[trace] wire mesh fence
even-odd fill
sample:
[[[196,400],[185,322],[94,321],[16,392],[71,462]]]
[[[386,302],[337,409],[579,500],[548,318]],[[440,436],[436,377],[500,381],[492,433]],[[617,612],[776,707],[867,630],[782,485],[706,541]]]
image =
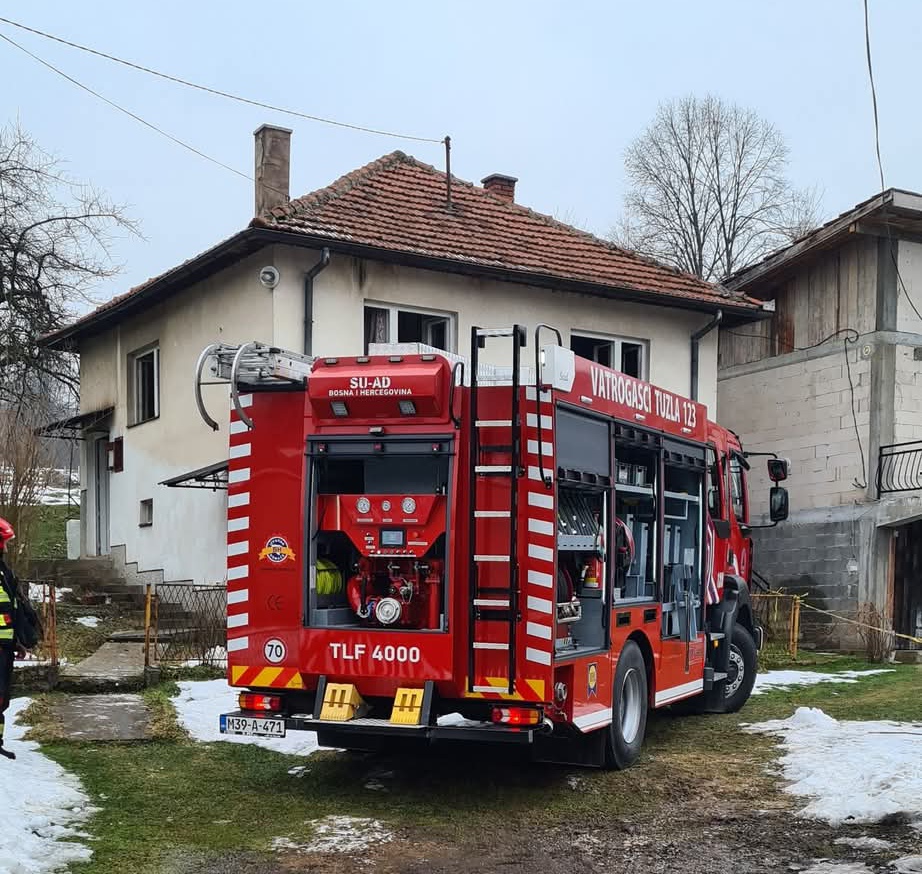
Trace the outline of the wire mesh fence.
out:
[[[156,593],[150,594],[146,611],[146,662],[151,664],[186,667],[200,665],[225,669],[227,662],[226,637],[226,589],[224,585],[208,586],[191,586],[187,584],[164,584],[157,585]]]
[[[779,592],[752,593],[751,600],[755,614],[765,631],[767,645],[785,649],[793,659],[797,657],[800,633],[801,596]]]

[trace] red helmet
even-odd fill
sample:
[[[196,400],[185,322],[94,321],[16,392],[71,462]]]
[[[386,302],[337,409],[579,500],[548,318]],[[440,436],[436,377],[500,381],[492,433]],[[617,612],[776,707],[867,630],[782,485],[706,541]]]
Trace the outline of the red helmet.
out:
[[[9,541],[15,538],[15,531],[8,521],[0,517],[0,549],[4,549]]]

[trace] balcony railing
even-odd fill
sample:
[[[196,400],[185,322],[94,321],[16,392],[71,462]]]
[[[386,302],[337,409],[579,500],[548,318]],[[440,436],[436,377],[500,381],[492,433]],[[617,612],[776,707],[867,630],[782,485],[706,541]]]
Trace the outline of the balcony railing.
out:
[[[878,496],[888,493],[922,490],[922,441],[911,441],[906,443],[893,444],[880,447],[877,474],[877,488]]]

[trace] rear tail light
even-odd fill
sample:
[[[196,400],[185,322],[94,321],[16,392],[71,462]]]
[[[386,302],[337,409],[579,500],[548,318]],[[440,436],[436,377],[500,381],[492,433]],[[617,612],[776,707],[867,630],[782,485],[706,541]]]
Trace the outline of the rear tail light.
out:
[[[269,711],[276,712],[281,711],[282,707],[281,697],[250,693],[240,693],[238,703],[241,710],[260,711]]]
[[[517,707],[494,707],[491,714],[492,723],[519,726],[540,724],[541,719],[541,711],[533,708]]]

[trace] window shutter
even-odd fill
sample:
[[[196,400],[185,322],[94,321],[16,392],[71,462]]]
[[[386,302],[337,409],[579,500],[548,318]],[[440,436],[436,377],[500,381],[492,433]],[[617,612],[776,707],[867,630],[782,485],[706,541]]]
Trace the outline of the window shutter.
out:
[[[118,437],[107,443],[107,457],[108,461],[107,466],[109,471],[114,472],[119,472],[123,471],[123,437]]]

